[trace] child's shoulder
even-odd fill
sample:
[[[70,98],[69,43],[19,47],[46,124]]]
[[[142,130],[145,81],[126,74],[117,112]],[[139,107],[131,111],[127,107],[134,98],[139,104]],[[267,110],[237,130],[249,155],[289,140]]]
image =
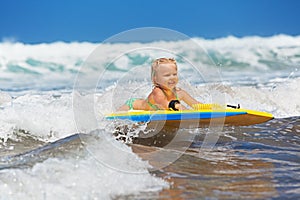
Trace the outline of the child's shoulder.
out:
[[[164,95],[164,94],[163,90],[158,87],[154,87],[152,90],[151,94],[156,96],[159,95]]]
[[[162,92],[162,89],[160,87],[156,87],[156,85],[152,90],[152,92]]]

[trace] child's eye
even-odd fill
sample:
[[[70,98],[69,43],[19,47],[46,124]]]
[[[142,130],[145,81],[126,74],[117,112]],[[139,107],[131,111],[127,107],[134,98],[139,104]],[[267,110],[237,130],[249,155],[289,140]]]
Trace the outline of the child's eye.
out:
[[[171,74],[172,73],[168,74],[164,74],[165,77],[173,76],[177,76],[177,73]]]

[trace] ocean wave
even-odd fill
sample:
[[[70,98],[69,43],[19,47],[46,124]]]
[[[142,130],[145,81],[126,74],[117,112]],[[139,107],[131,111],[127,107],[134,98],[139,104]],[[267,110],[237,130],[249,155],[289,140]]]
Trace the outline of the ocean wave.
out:
[[[272,113],[277,118],[296,116],[300,116],[299,97],[299,92],[300,73],[298,69],[300,62],[300,36],[277,35],[272,37],[246,37],[242,38],[230,37],[208,40],[200,38],[192,38],[199,46],[200,50],[190,45],[190,41],[161,41],[143,44],[139,43],[116,43],[112,44],[80,43],[75,42],[71,43],[58,42],[47,44],[37,44],[33,45],[7,42],[0,43],[0,107],[0,137],[5,141],[10,138],[20,130],[24,130],[42,141],[53,141],[78,132],[74,119],[72,100],[76,88],[74,84],[82,74],[83,82],[87,80],[86,87],[90,95],[96,94],[95,112],[99,118],[105,113],[111,112],[124,103],[130,97],[146,98],[151,89],[150,70],[149,66],[153,59],[164,55],[177,57],[180,74],[180,87],[184,88],[201,102],[212,103],[216,96],[222,96],[224,102],[231,104],[241,104],[243,108],[265,111]],[[170,51],[161,51],[151,48],[155,46],[164,47]],[[199,68],[195,69],[188,61],[190,60],[197,64]],[[101,119],[97,119],[100,125],[102,123]],[[82,98],[86,96],[78,93]]]
[[[66,93],[53,91],[48,92],[30,93],[13,98],[7,93],[0,93],[0,101],[3,101],[0,105],[0,138],[4,141],[16,138],[19,132],[25,132],[31,136],[41,141],[50,142],[79,132],[83,133],[87,133],[95,129],[109,127],[110,122],[103,119],[105,115],[114,111],[123,104],[127,99],[132,97],[145,98],[151,90],[151,85],[142,87],[138,81],[137,83],[128,83],[121,86],[115,85],[100,93],[81,94],[75,91]],[[234,105],[240,104],[242,108],[264,111],[271,113],[277,118],[282,118],[296,116],[300,116],[299,96],[300,92],[299,86],[300,78],[296,78],[283,81],[278,83],[278,80],[274,81],[273,85],[252,87],[254,86],[235,86],[223,84],[207,84],[194,87],[184,87],[188,92],[197,99],[202,102],[209,103],[216,103],[211,100],[218,100]],[[92,124],[82,130],[79,128],[81,124],[80,119],[84,125],[85,119],[84,111],[79,111],[79,116],[76,122],[74,118],[76,114],[76,104],[74,104],[74,97],[80,98],[80,107],[84,108],[92,102],[94,110],[92,112],[97,124]],[[124,86],[128,90],[123,90]]]
[[[95,199],[108,199],[115,198],[119,195],[137,194],[140,192],[154,191],[158,192],[164,188],[168,188],[169,184],[160,178],[154,176],[149,173],[148,168],[151,168],[148,162],[144,161],[135,154],[130,147],[122,143],[118,142],[111,136],[102,131],[97,131],[92,138],[86,139],[84,147],[80,142],[83,136],[74,135],[23,153],[11,156],[4,156],[0,157],[0,168],[1,172],[0,179],[0,188],[1,196],[7,199],[14,199],[22,197],[24,199],[52,199],[57,198],[61,199],[66,198]]]
[[[259,37],[255,36],[242,38],[230,37],[209,40],[201,38],[193,38],[187,41],[159,41],[148,43],[119,43],[107,44],[79,42],[68,43],[58,42],[36,45],[8,42],[0,42],[0,106],[0,148],[2,152],[0,160],[0,193],[8,199],[27,198],[99,198],[103,199],[116,198],[120,195],[130,195],[149,190],[158,191],[169,186],[165,181],[149,173],[151,166],[136,155],[130,147],[112,137],[114,126],[102,116],[115,110],[131,97],[146,97],[151,90],[150,64],[153,59],[164,56],[177,58],[180,74],[180,86],[201,102],[212,103],[217,100],[231,104],[240,104],[243,108],[271,112],[275,117],[275,124],[262,125],[263,131],[256,133],[257,127],[240,128],[237,133],[248,145],[250,140],[245,139],[245,134],[274,134],[274,138],[290,133],[292,129],[298,132],[297,124],[293,124],[292,116],[300,116],[299,93],[300,36],[277,35],[272,37]],[[82,122],[84,126],[94,119],[84,118],[87,111],[93,112],[97,125],[87,126],[80,130]],[[74,144],[68,143],[69,139],[79,135],[84,135],[91,138]],[[75,112],[77,106],[74,98],[80,99],[80,108]],[[85,109],[89,107],[92,99],[93,106],[91,110]],[[83,114],[76,121],[76,114]],[[78,86],[88,89],[82,92]],[[108,166],[98,162],[104,160]],[[269,143],[275,146],[281,143]],[[190,46],[191,42],[199,45]],[[296,135],[291,140],[296,141]],[[261,141],[266,141],[262,136]]]
[[[186,69],[186,63],[183,59],[193,61],[201,71],[211,68],[215,68],[222,72],[223,78],[228,79],[234,78],[246,73],[249,77],[258,76],[262,74],[269,75],[271,79],[270,72],[280,76],[287,76],[293,72],[295,76],[299,76],[300,50],[300,36],[277,35],[272,37],[260,37],[256,36],[240,38],[229,36],[229,37],[210,40],[199,38],[193,38],[188,41],[164,41],[148,43],[118,43],[110,44],[90,43],[84,42],[80,43],[76,42],[69,43],[59,42],[39,44],[29,44],[4,42],[0,43],[0,79],[1,83],[14,82],[20,82],[17,86],[28,83],[37,85],[41,83],[53,84],[56,80],[63,82],[67,80],[74,80],[78,72],[93,74],[100,70],[110,70],[116,72],[125,73],[135,67],[143,65],[149,65],[154,58],[164,56],[172,56],[177,58],[180,68]],[[88,63],[90,55],[97,50],[97,66]],[[151,48],[156,46],[171,51],[163,53]],[[190,46],[191,41],[198,44],[199,48]],[[89,68],[87,71],[82,70],[82,67]],[[71,81],[63,84],[72,85]],[[125,52],[131,52],[124,55],[119,55]],[[6,89],[13,86],[7,84]],[[101,49],[96,50],[100,45]],[[148,47],[148,52],[144,49]]]

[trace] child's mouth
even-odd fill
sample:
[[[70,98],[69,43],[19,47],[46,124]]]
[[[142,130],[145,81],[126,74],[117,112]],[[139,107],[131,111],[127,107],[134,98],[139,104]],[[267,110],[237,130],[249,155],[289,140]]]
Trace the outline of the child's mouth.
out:
[[[175,85],[175,82],[170,82],[167,84],[171,86]]]

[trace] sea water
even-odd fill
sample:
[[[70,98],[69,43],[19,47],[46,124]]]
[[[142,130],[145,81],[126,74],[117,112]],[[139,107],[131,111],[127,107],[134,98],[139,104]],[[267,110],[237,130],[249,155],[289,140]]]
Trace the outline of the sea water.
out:
[[[210,40],[199,38],[177,41],[155,41],[147,43],[119,43],[57,42],[46,44],[29,44],[4,42],[0,43],[0,199],[147,199],[175,198],[182,199],[241,199],[300,199],[300,135],[300,71],[300,36],[277,35],[272,37],[262,37],[254,36],[241,38],[229,37]],[[212,132],[209,128],[176,130],[178,137],[166,148],[153,146],[149,147],[127,143],[116,139],[113,135],[115,124],[105,119],[105,114],[115,111],[130,97],[145,98],[152,88],[150,77],[150,66],[153,59],[166,56],[176,58],[179,72],[180,81],[179,86],[185,89],[198,100],[205,103],[218,103],[239,104],[244,108],[269,112],[276,118],[266,123],[244,127],[221,127],[215,133],[218,140],[208,148],[203,147],[206,136]],[[199,45],[199,50],[190,45],[191,41]],[[146,127],[135,127],[135,130],[143,131]],[[135,126],[129,122],[114,122],[123,124]]]

